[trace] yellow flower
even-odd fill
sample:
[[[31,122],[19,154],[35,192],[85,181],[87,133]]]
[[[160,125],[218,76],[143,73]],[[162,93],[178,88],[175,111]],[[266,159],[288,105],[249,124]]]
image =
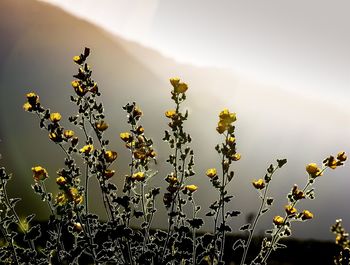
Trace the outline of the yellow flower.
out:
[[[346,161],[347,159],[347,157],[344,151],[343,152],[339,152],[337,155],[337,159],[342,162]]]
[[[302,217],[301,215],[302,220],[312,219],[314,217],[313,213],[309,212],[311,211],[305,210],[302,212]]]
[[[93,145],[89,144],[90,145],[86,145],[79,150],[81,153],[87,154],[91,153],[94,149]]]
[[[58,135],[54,132],[50,132],[49,135],[49,139],[53,141],[54,142],[59,142],[60,139],[59,139]]]
[[[117,152],[113,151],[106,151],[104,155],[105,160],[110,163],[114,161],[117,157],[118,156]]]
[[[175,118],[177,114],[176,115],[176,110],[169,110],[165,112],[165,116],[168,118],[173,119]]]
[[[285,206],[285,210],[287,214],[288,215],[292,215],[296,213],[297,211],[298,210],[291,205],[287,205]]]
[[[73,59],[74,62],[78,64],[81,64],[82,62],[82,58],[79,56],[74,56]]]
[[[68,199],[67,200],[67,196],[63,193],[59,193],[59,195],[58,193],[55,199],[57,205],[62,206],[66,204]]]
[[[83,229],[82,225],[80,224],[82,223],[76,222],[73,224],[73,230],[78,233],[82,231]]]
[[[168,175],[166,179],[167,183],[168,181],[170,185],[174,185],[174,184],[178,183],[178,180],[176,176],[172,175]]]
[[[273,219],[273,223],[278,226],[282,225],[284,222],[284,218],[280,216],[275,216]]]
[[[216,129],[219,134],[221,134],[225,132],[228,128],[229,127],[225,124],[221,122],[219,122],[217,127]]]
[[[175,87],[174,88],[174,92],[178,94],[181,93],[185,93],[188,89],[188,85],[185,83],[177,83],[179,84]]]
[[[176,77],[172,78],[170,78],[170,82],[174,88],[177,87],[180,81],[180,78]]]
[[[186,190],[192,193],[196,191],[198,188],[197,186],[192,184],[193,185],[187,185],[183,188]]]
[[[61,120],[61,114],[57,112],[53,113],[51,113],[50,116],[50,120],[53,122],[57,122]]]
[[[80,81],[78,80],[73,80],[71,83],[72,87],[74,88],[78,88],[80,85]]]
[[[34,106],[39,103],[39,97],[36,93],[32,92],[28,93],[26,95],[28,102],[33,106],[34,104]]]
[[[216,168],[211,168],[206,171],[206,175],[210,178],[212,178],[216,176],[217,174],[217,172]]]
[[[137,133],[140,134],[144,133],[144,128],[142,126],[138,126],[138,128],[136,130]]]
[[[318,164],[312,163],[311,163],[306,166],[306,171],[311,175],[309,176],[316,177],[322,175],[321,170],[317,165]]]
[[[44,168],[40,166],[34,166],[36,167],[32,167],[32,169],[31,169],[34,174],[33,177],[36,180],[34,181],[38,181],[45,180],[47,177],[48,179],[48,174],[45,168]]]
[[[256,181],[255,180],[252,182],[253,186],[257,189],[261,189],[260,190],[264,188],[265,186],[265,181],[262,179],[260,179]]]
[[[132,177],[133,180],[142,181],[145,179],[145,173],[143,172],[137,172],[133,174]]]
[[[115,173],[115,170],[108,169],[104,171],[104,176],[108,179],[112,177]]]
[[[61,186],[65,185],[67,183],[66,179],[62,176],[60,176],[56,178],[56,183]]]
[[[236,137],[230,137],[227,139],[227,143],[230,145],[234,144],[236,139],[234,138]]]
[[[125,142],[131,142],[133,137],[132,136],[129,132],[123,132],[125,133],[120,133],[120,138]]]
[[[231,157],[233,161],[237,161],[241,159],[241,154],[237,153],[235,154]]]
[[[236,113],[230,113],[228,109],[226,107],[224,110],[220,112],[219,117],[220,121],[226,124],[230,124],[236,121]]]
[[[70,189],[69,187],[68,193],[72,201],[76,204],[81,204],[83,201],[83,197],[79,192],[77,188],[73,187],[71,187]]]
[[[96,122],[95,124],[96,128],[100,131],[104,131],[108,128],[108,124],[104,121],[103,120],[99,122]]]
[[[72,138],[74,135],[74,131],[70,130],[65,130],[64,132],[64,136],[68,139]]]
[[[144,115],[143,114],[142,110],[137,106],[136,106],[133,111],[133,115],[136,117]]]
[[[24,102],[23,108],[25,111],[29,111],[29,112],[33,110],[33,106],[28,102],[26,102],[25,104]]]

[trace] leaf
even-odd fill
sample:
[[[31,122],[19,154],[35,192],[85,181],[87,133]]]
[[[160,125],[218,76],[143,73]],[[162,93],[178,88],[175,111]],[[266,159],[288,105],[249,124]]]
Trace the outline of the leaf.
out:
[[[239,239],[235,241],[232,247],[234,251],[237,250],[237,249],[242,247],[243,248],[245,244],[245,242],[241,239]]]
[[[35,214],[32,214],[30,215],[25,218],[27,224],[28,223],[29,224],[35,216]]]
[[[234,210],[231,212],[227,212],[226,214],[226,218],[227,216],[234,217],[235,217],[241,214],[241,212],[239,211],[234,211]]]
[[[198,218],[195,218],[191,220],[187,220],[187,221],[191,226],[192,228],[199,229],[204,223],[202,219]]]
[[[241,231],[245,231],[249,229],[250,225],[251,224],[246,224],[242,226],[238,229]]]
[[[25,236],[25,240],[32,241],[30,240],[35,240],[41,236],[41,229],[39,224],[37,225],[36,225],[30,228],[28,232]]]
[[[278,167],[280,168],[284,166],[287,162],[287,159],[277,159]]]

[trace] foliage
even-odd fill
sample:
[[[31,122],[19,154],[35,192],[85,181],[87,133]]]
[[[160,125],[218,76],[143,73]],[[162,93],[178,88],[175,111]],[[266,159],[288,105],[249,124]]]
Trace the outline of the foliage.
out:
[[[225,252],[225,239],[228,232],[234,231],[227,221],[239,215],[239,211],[229,209],[229,203],[234,199],[234,195],[228,193],[228,187],[236,178],[231,166],[242,158],[236,147],[235,126],[236,114],[226,109],[220,112],[216,130],[222,137],[222,141],[215,148],[220,158],[219,171],[214,167],[208,169],[205,173],[217,194],[217,199],[205,210],[207,216],[213,219],[214,226],[212,232],[203,234],[198,232],[205,222],[197,216],[202,207],[195,202],[196,193],[199,187],[190,183],[194,175],[194,151],[191,146],[192,139],[190,134],[185,131],[184,125],[188,118],[189,113],[182,109],[182,104],[186,99],[187,84],[176,78],[171,78],[171,98],[175,107],[166,111],[165,115],[169,120],[168,127],[162,140],[169,144],[170,153],[166,162],[171,166],[171,170],[165,178],[166,189],[150,186],[150,179],[158,173],[153,169],[157,157],[152,140],[148,137],[141,123],[143,112],[135,103],[128,103],[123,107],[130,130],[119,134],[130,154],[129,173],[125,176],[124,187],[118,187],[111,180],[116,173],[112,166],[118,156],[117,152],[109,148],[109,140],[105,138],[104,133],[109,127],[105,119],[103,104],[99,101],[100,93],[97,83],[93,80],[91,66],[86,62],[91,50],[85,48],[84,52],[72,59],[79,67],[72,83],[74,94],[70,98],[77,108],[77,113],[69,118],[70,122],[84,133],[83,139],[79,139],[72,130],[64,128],[60,122],[62,118],[61,114],[43,107],[37,94],[33,92],[26,94],[27,100],[22,108],[38,117],[41,129],[47,131],[49,139],[65,154],[64,167],[57,171],[56,183],[60,191],[56,196],[46,190],[45,181],[51,176],[42,165],[33,166],[33,190],[50,209],[47,226],[33,223],[34,214],[20,220],[15,208],[18,198],[10,198],[7,193],[6,186],[11,177],[4,168],[0,168],[0,221],[1,235],[0,259],[9,264],[79,264],[83,263],[94,264],[224,264],[224,256],[232,255],[240,248],[244,249],[240,264],[266,264],[271,253],[285,246],[279,243],[280,239],[291,236],[292,222],[302,222],[313,218],[313,214],[308,210],[297,211],[296,207],[303,199],[315,199],[313,184],[328,168],[334,169],[343,165],[347,158],[344,152],[326,158],[321,168],[312,162],[305,167],[309,177],[303,189],[299,189],[297,185],[293,186],[287,196],[288,202],[284,210],[284,216],[275,216],[272,221],[272,229],[266,231],[267,235],[261,242],[261,250],[253,260],[247,261],[249,249],[259,218],[270,210],[274,200],[269,191],[269,187],[275,173],[287,163],[287,159],[277,159],[276,163],[268,166],[266,173],[262,178],[252,181],[252,188],[256,190],[261,201],[256,216],[251,222],[237,229],[247,233],[247,238],[239,239],[233,244],[233,251]],[[93,178],[97,179],[107,220],[102,220],[90,210],[88,203],[90,181]],[[167,210],[168,226],[167,230],[153,229],[152,222],[156,215],[157,196],[162,196],[164,206]],[[347,234],[341,230],[339,223],[332,229],[337,235],[337,242],[343,242],[341,246],[348,248]],[[140,220],[140,227],[135,227],[131,225],[133,220]],[[83,160],[83,167],[79,166],[78,160]],[[186,206],[191,212],[185,210]]]

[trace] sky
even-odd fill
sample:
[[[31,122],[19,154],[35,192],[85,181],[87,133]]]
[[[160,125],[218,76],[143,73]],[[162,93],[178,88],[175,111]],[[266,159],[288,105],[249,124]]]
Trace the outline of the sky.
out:
[[[229,0],[214,1],[206,0],[165,0],[161,1],[157,0],[42,0],[56,5],[75,15],[88,20],[110,31],[123,37],[153,48],[179,61],[195,65],[225,68],[262,84],[272,85],[311,97],[323,99],[348,110],[347,100],[350,96],[349,86],[350,82],[350,32],[348,11],[350,7],[350,2],[345,0],[327,1],[312,0],[306,1],[299,0],[293,1],[268,0],[264,1]]]

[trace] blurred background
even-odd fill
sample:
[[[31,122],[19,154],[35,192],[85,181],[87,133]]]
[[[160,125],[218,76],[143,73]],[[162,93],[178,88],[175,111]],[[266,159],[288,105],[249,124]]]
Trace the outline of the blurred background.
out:
[[[348,12],[350,5],[348,1],[288,1],[269,0],[258,2],[239,0],[224,0],[217,2],[207,0],[177,1],[163,0],[44,0],[0,0],[0,152],[2,156],[0,162],[14,177],[9,187],[13,196],[20,196],[23,215],[34,211],[40,219],[46,218],[49,212],[29,187],[33,182],[31,166],[42,165],[47,168],[51,177],[48,181],[50,190],[55,194],[58,190],[55,183],[56,171],[63,166],[64,153],[49,140],[46,132],[41,130],[35,116],[24,112],[22,108],[26,93],[33,91],[39,94],[43,105],[62,114],[65,119],[62,124],[67,128],[75,129],[66,119],[76,111],[69,98],[73,91],[70,84],[77,69],[71,58],[81,53],[85,46],[93,49],[89,61],[92,67],[94,79],[98,82],[110,127],[105,135],[111,140],[111,148],[119,153],[114,181],[121,186],[130,157],[118,134],[128,129],[122,106],[135,100],[144,112],[143,124],[147,135],[154,139],[159,164],[153,168],[159,172],[150,183],[165,188],[164,178],[171,168],[165,163],[169,149],[161,140],[168,124],[163,112],[172,107],[169,77],[178,76],[189,85],[188,99],[184,107],[191,114],[185,129],[192,134],[196,168],[192,182],[200,187],[195,197],[202,205],[202,216],[207,212],[206,206],[216,199],[216,194],[205,174],[207,167],[219,167],[219,158],[213,147],[223,139],[215,130],[219,113],[225,106],[237,114],[236,130],[237,148],[243,158],[234,164],[235,178],[228,189],[236,198],[227,208],[242,211],[242,215],[230,222],[234,230],[244,224],[249,216],[257,210],[259,199],[250,181],[264,176],[267,166],[278,158],[288,158],[288,164],[276,174],[271,185],[271,195],[276,199],[272,210],[262,217],[258,233],[271,228],[273,216],[284,212],[283,207],[287,202],[286,195],[294,184],[302,186],[308,181],[304,166],[311,162],[321,163],[324,158],[343,150],[350,153],[350,74],[350,19]],[[302,202],[297,210],[308,209],[314,213],[314,220],[293,225],[293,236],[302,239],[333,240],[329,228],[337,218],[343,218],[345,227],[350,228],[349,193],[350,165],[343,167],[328,171],[316,181],[316,200]],[[90,203],[92,210],[102,215],[100,193],[96,187]],[[164,206],[158,202],[159,214],[154,226],[165,227],[167,220]],[[207,218],[205,230],[212,228],[212,220]]]

